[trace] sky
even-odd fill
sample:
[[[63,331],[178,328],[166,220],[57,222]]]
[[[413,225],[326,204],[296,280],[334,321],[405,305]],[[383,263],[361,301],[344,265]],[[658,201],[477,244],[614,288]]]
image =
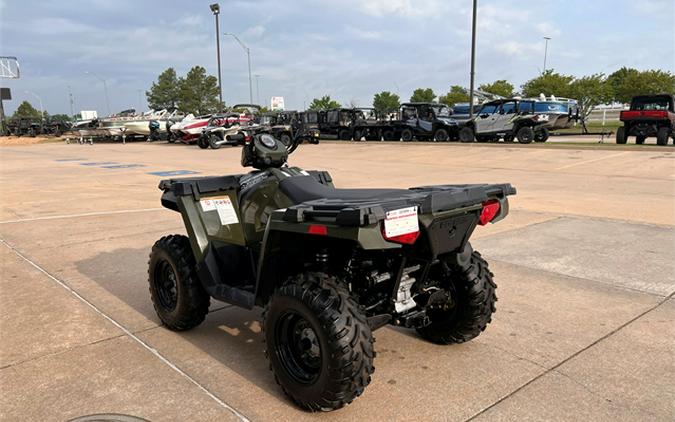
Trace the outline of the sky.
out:
[[[241,46],[223,32],[235,33],[250,48],[253,72],[253,101],[268,104],[271,96],[284,96],[287,109],[303,109],[313,98],[327,94],[344,104],[371,106],[374,93],[386,90],[399,94],[406,101],[416,87],[431,87],[438,94],[446,93],[451,85],[469,86],[472,0],[221,0],[220,28],[223,98],[228,105],[250,101],[246,56]],[[182,76],[194,65],[204,66],[210,74],[217,75],[214,17],[208,7],[213,1],[143,0],[64,0],[58,1],[0,0],[0,56],[17,56],[22,72],[19,80],[1,79],[0,85],[12,89],[13,100],[4,102],[6,113],[11,114],[24,99],[39,107],[36,94],[49,114],[70,113],[69,91],[74,97],[74,111],[97,110],[102,116],[107,110],[102,79],[106,80],[112,112],[129,108],[146,109],[145,92],[161,72],[171,66]],[[608,74],[623,66],[675,72],[675,0],[478,0],[476,85],[505,78],[518,87],[541,72],[544,64],[544,36],[550,37],[546,68],[570,75],[581,76],[600,72]]]

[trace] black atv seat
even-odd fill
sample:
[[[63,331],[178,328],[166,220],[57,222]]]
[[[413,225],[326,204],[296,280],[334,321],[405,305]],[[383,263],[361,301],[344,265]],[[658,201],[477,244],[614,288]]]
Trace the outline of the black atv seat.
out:
[[[296,204],[319,199],[324,199],[361,201],[398,198],[402,195],[406,195],[412,193],[408,190],[402,189],[337,189],[320,183],[313,176],[296,176],[283,179],[279,185],[280,190]]]

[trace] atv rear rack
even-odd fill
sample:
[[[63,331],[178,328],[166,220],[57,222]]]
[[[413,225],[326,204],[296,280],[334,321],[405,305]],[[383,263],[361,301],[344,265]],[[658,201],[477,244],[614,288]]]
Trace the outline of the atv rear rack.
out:
[[[387,211],[410,206],[417,206],[420,214],[433,214],[481,205],[489,199],[496,199],[500,200],[516,193],[516,189],[510,184],[473,184],[471,185],[454,185],[426,186],[410,188],[408,192],[395,199],[381,199],[360,201],[332,199],[323,199],[304,202],[286,209],[283,216],[283,220],[288,222],[299,223],[311,220],[329,220],[333,223],[342,226],[364,226],[374,224],[384,219]]]

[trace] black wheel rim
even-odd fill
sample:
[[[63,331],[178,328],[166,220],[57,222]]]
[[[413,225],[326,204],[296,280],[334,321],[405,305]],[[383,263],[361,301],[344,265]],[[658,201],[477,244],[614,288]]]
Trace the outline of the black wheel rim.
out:
[[[288,311],[278,319],[275,325],[275,353],[285,372],[295,381],[304,384],[310,384],[316,381],[321,371],[322,363],[321,347],[316,332],[310,322],[296,312]]]
[[[155,268],[154,281],[157,296],[159,303],[165,310],[170,311],[175,309],[177,302],[177,278],[174,270],[170,263],[165,260],[161,260]]]

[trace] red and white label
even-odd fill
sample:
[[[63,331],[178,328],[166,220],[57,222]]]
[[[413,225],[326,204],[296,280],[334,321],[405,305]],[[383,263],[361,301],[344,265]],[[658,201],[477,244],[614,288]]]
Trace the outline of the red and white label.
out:
[[[409,207],[386,212],[384,223],[385,235],[390,238],[420,231],[419,230],[418,215],[416,206]]]
[[[227,197],[223,197],[203,199],[200,202],[202,209],[204,212],[216,210],[222,225],[235,224],[239,222],[237,215],[230,198],[226,196]]]

